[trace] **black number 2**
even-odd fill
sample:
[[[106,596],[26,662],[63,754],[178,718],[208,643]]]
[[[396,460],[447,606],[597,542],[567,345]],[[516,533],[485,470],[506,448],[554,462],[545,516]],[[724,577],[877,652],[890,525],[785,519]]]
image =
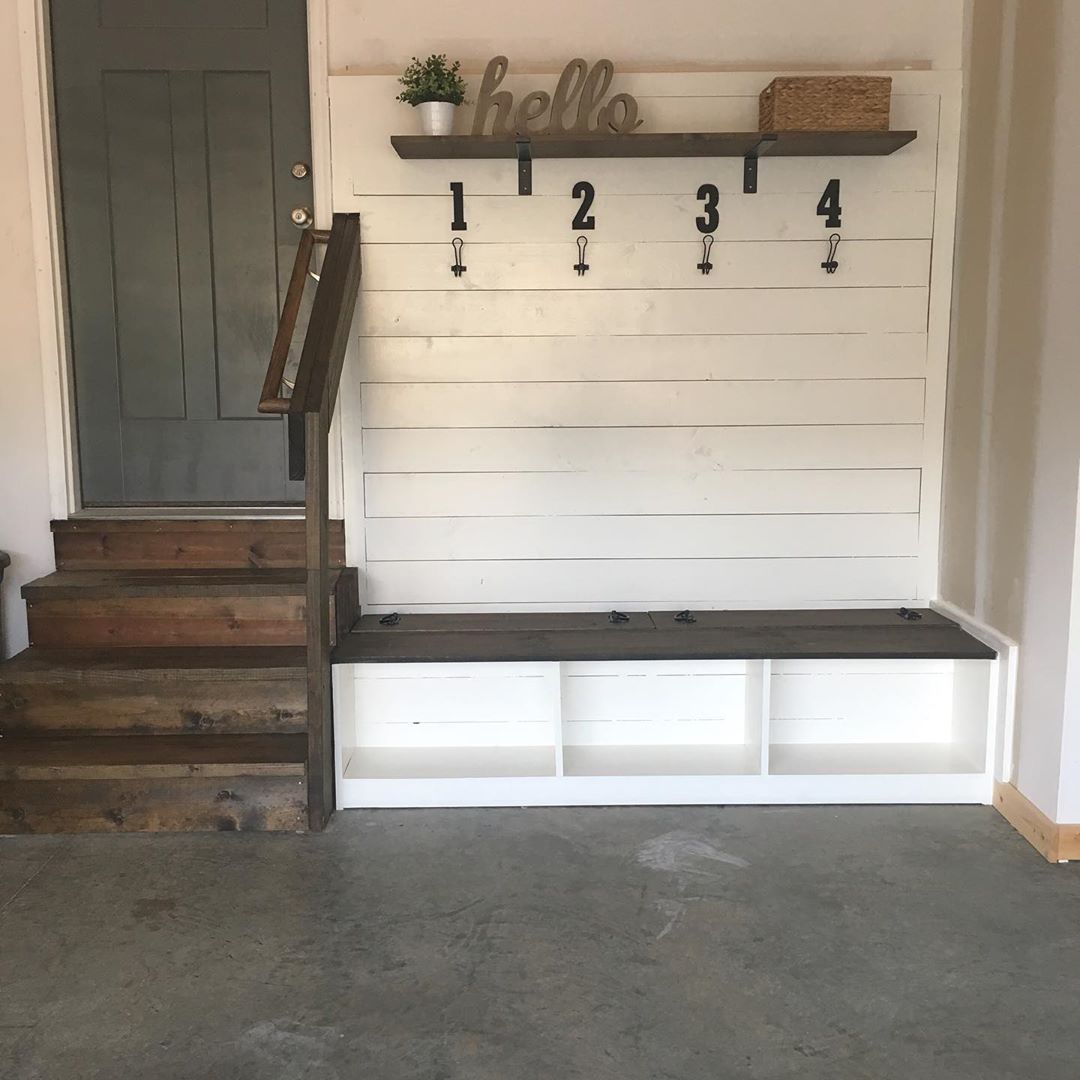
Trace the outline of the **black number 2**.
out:
[[[826,228],[840,228],[842,209],[840,202],[840,181],[837,177],[829,181],[817,206],[817,215],[826,217]]]
[[[701,234],[710,234],[715,232],[719,224],[719,195],[718,188],[713,184],[703,184],[698,188],[696,199],[704,201],[704,214],[696,218],[696,225]]]
[[[450,187],[453,197],[453,218],[451,224],[451,231],[465,231],[468,227],[464,215],[464,191],[462,182],[451,182]]]
[[[581,199],[582,203],[573,219],[572,226],[573,230],[595,230],[595,216],[589,214],[595,195],[595,188],[590,182],[582,180],[575,183],[572,189],[572,198]]]

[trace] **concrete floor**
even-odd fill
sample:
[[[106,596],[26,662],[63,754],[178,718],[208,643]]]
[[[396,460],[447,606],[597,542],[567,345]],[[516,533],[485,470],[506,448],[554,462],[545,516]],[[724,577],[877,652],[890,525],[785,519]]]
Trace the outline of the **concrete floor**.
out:
[[[406,1080],[816,1080],[1076,1080],[1080,1073],[1080,866],[1049,867],[989,808],[663,808],[345,812],[323,836],[232,835],[0,839],[0,1075],[6,1080],[204,1080]]]

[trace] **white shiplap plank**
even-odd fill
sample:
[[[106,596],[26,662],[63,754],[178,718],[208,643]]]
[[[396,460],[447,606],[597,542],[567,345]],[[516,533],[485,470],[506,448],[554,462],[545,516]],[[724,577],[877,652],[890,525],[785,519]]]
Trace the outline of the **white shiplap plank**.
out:
[[[491,518],[374,518],[367,523],[367,553],[369,562],[418,560],[589,559],[777,558],[895,556],[912,556],[918,552],[918,514],[785,515],[772,514],[731,516],[579,517],[569,521],[551,517]]]
[[[820,267],[830,251],[827,238],[801,242],[713,243],[709,257],[713,268],[707,276],[697,269],[704,253],[702,240],[650,243],[589,241],[585,256],[590,270],[579,279],[574,268],[579,259],[574,234],[568,234],[558,242],[541,244],[480,244],[467,250],[467,273],[457,279],[450,273],[451,249],[448,243],[373,245],[365,251],[363,287],[367,292],[392,291],[548,290],[574,287],[589,289],[624,289],[829,288],[927,286],[929,281],[930,240],[842,241],[837,252],[838,270],[830,275]]]
[[[498,195],[514,188],[513,161],[402,161],[388,142],[390,133],[412,134],[417,130],[415,111],[393,100],[400,88],[395,77],[344,76],[331,78],[331,122],[334,138],[334,200],[337,211],[354,209],[351,200],[366,194],[442,194],[449,179],[464,181],[468,192]],[[888,158],[772,159],[759,172],[760,193],[820,190],[834,174],[868,190],[933,190],[939,94],[928,88],[925,92],[903,94],[893,91],[891,127],[919,131],[918,140]],[[628,168],[626,161],[597,159],[592,161],[546,160],[534,167],[534,191],[538,196],[568,191],[575,180],[586,176],[600,189],[621,193],[671,193],[697,189],[695,184],[708,181],[733,194],[742,192],[741,159],[638,159]],[[655,85],[637,94],[646,132],[752,130],[757,126],[757,98],[754,93],[731,93],[701,86],[674,95]],[[504,85],[519,95],[553,81],[549,75],[509,76]],[[472,108],[461,109],[457,131],[465,132],[471,129]],[[770,80],[766,73],[756,76],[762,87]],[[473,76],[473,99],[480,80]]]
[[[856,464],[860,468],[918,468],[922,459],[922,430],[919,424],[765,427],[544,428],[370,429],[363,432],[365,468],[368,473],[620,470],[783,469],[844,469]]]
[[[483,427],[591,427],[860,424],[918,424],[922,418],[924,385],[921,379],[868,380],[630,383],[373,384],[364,388],[363,421],[365,428]]]
[[[927,290],[923,288],[882,288],[878,289],[844,289],[720,290],[704,296],[696,290],[588,291],[569,290],[502,292],[361,292],[358,305],[360,336],[403,336],[572,335],[583,331],[615,335],[740,334],[923,333],[927,322]]]
[[[809,335],[759,334],[752,335],[600,336],[593,335],[520,337],[498,336],[468,337],[364,338],[358,352],[357,367],[363,382],[421,383],[426,382],[633,381],[747,379],[901,378],[922,376],[926,370],[926,333],[886,334],[838,333]]]
[[[774,472],[691,472],[487,473],[383,474],[366,476],[367,517],[478,517],[719,514],[786,514],[911,513],[917,511],[919,495],[919,470],[847,470]]]
[[[467,232],[458,234],[468,245],[543,243],[575,235],[571,224],[580,204],[568,191],[565,195],[520,197],[515,194],[475,196],[467,201]],[[695,220],[703,213],[695,181],[689,181],[686,195],[611,195],[598,190],[591,212],[596,218],[595,240],[606,242],[650,243],[692,240],[700,236]],[[816,210],[822,191],[798,193],[720,196],[720,222],[715,234],[717,242],[736,241],[818,240],[830,234]],[[355,209],[360,213],[362,238],[365,245],[414,243],[427,244],[445,236],[448,253],[453,200],[447,195],[427,196],[378,195],[362,197]],[[932,237],[933,192],[863,192],[848,189],[843,196],[842,236],[851,240],[922,239]]]
[[[915,595],[917,559],[909,558],[825,559],[668,560],[506,561],[477,562],[381,563],[370,566],[367,584],[367,604],[376,605],[519,603],[545,603],[552,606],[569,603],[606,605],[618,596],[641,605],[722,606],[751,604],[764,607],[799,602],[905,598]]]

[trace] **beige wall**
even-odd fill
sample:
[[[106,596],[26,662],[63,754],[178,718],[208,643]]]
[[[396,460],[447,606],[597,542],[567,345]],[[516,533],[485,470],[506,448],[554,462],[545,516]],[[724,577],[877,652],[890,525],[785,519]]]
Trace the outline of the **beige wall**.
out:
[[[49,529],[50,508],[45,426],[45,412],[39,343],[29,202],[30,196],[25,132],[23,124],[17,4],[8,0],[0,5],[0,100],[5,113],[0,129],[0,208],[0,359],[0,547],[13,557],[2,587],[4,644],[9,653],[25,646],[26,623],[19,585],[53,568]]]
[[[330,70],[397,73],[410,56],[442,51],[462,60],[467,69],[480,69],[493,54],[508,55],[514,71],[559,69],[571,56],[611,57],[622,70],[664,70],[689,68],[813,67],[830,69],[867,67],[896,68],[912,63],[948,69],[960,67],[963,20],[963,0],[908,0],[904,3],[861,0],[683,0],[663,4],[637,0],[617,4],[586,0],[549,0],[543,3],[483,0],[455,3],[409,0],[387,3],[374,0],[329,0]]]
[[[1017,786],[1055,820],[1080,821],[1080,761],[1062,760],[1063,741],[1080,736],[1080,718],[1067,712],[1066,691],[1076,673],[1077,627],[1072,613],[1080,428],[1075,415],[1080,392],[1076,345],[1080,330],[1077,205],[1080,170],[1080,121],[1073,103],[1080,92],[1080,9],[1062,0],[978,0],[972,5],[966,154],[962,179],[950,384],[942,549],[941,594],[1022,644],[1018,690]]]

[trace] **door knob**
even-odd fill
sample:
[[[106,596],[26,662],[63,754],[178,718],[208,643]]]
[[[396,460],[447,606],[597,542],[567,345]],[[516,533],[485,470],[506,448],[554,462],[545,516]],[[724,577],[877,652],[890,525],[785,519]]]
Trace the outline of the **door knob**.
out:
[[[293,224],[298,228],[305,229],[310,227],[313,222],[313,215],[311,209],[303,206],[298,206],[293,208],[290,214],[290,218]]]

